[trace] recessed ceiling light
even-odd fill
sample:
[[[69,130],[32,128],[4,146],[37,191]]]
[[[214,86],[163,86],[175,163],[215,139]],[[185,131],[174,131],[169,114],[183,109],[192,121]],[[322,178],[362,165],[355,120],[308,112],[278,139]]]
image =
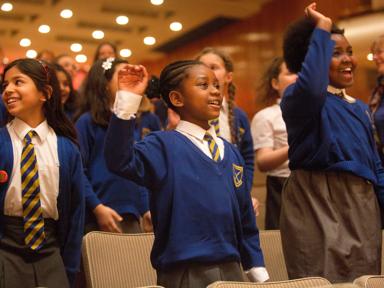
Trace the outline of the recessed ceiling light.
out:
[[[367,60],[369,61],[373,61],[373,54],[371,53],[370,52],[367,56]]]
[[[129,18],[126,16],[123,15],[116,17],[116,23],[120,25],[125,25],[129,22]]]
[[[96,30],[92,32],[92,37],[95,39],[103,39],[104,37],[104,32],[100,30]]]
[[[45,34],[45,33],[49,33],[51,29],[50,30],[50,26],[43,24],[45,25],[40,25],[38,29],[39,32]]]
[[[145,37],[143,41],[145,45],[154,45],[156,43],[156,39],[155,38],[151,36],[146,36],[148,37]]]
[[[79,63],[85,63],[87,60],[87,56],[83,54],[78,54],[77,56],[76,54],[75,60]]]
[[[13,5],[10,3],[6,2],[1,5],[1,10],[5,12],[9,12],[13,10]]]
[[[158,6],[156,5],[162,5],[164,2],[164,0],[151,0],[151,4]]]
[[[132,51],[129,49],[121,49],[120,52],[120,56],[126,58],[130,57],[132,55]]]
[[[82,49],[83,48],[81,44],[77,43],[73,43],[72,45],[71,43],[70,49],[71,51],[76,52],[80,52]]]
[[[72,17],[73,15],[73,14],[72,10],[68,9],[65,9],[60,12],[60,16],[63,18],[66,18],[67,19]]]
[[[27,50],[26,55],[27,58],[36,58],[37,56],[37,52],[35,50],[31,49],[29,50]]]
[[[31,40],[27,38],[24,38],[20,40],[19,45],[23,47],[27,47],[31,45]]]
[[[170,27],[170,30],[174,31],[178,31],[182,30],[183,27],[181,23],[179,22],[172,22],[169,27]]]

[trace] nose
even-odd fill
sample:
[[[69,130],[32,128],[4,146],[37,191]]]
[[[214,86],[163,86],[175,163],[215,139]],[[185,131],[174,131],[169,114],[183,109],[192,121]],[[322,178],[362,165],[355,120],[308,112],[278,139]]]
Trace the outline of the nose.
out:
[[[211,89],[210,93],[214,95],[220,94],[220,92],[219,88],[214,86],[215,85],[212,85],[212,89]]]
[[[13,86],[10,82],[8,85],[7,84],[3,91],[3,95],[6,96],[10,95],[14,91]]]

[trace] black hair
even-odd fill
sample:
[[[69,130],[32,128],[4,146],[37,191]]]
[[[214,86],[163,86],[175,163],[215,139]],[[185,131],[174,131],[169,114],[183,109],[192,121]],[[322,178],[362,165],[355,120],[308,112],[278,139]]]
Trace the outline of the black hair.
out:
[[[188,76],[188,70],[197,65],[205,65],[201,62],[196,60],[180,60],[182,61],[177,61],[170,64],[165,67],[162,71],[160,77],[159,84],[159,88],[160,94],[162,98],[168,106],[168,107],[177,112],[177,108],[171,103],[169,96],[170,92],[173,91],[178,90],[182,81]]]
[[[146,95],[148,99],[159,98],[160,98],[159,87],[159,79],[157,76],[153,75],[152,75],[148,81],[148,85],[145,91],[145,95]]]
[[[313,19],[309,18],[302,18],[289,25],[284,35],[283,46],[283,50],[284,60],[286,64],[288,69],[293,73],[297,73],[300,71],[307,52],[312,34],[316,26],[316,24]],[[333,23],[330,34],[339,34],[344,35],[344,30],[339,28]]]
[[[43,111],[48,124],[55,132],[58,135],[66,137],[76,144],[78,145],[76,131],[72,123],[63,112],[61,101],[61,93],[55,70],[51,66],[44,62],[33,59],[25,58],[15,60],[7,65],[4,70],[4,77],[11,68],[16,67],[22,73],[31,78],[35,85],[38,91],[42,92],[45,96],[47,101],[44,102],[43,107]],[[52,95],[49,97],[47,88],[49,85],[52,89]],[[9,117],[10,120],[12,117]]]
[[[93,62],[95,63],[96,61],[102,59],[99,56],[100,51],[102,47],[107,45],[111,47],[116,55],[113,57],[117,57],[118,53],[117,52],[117,46],[114,44],[110,42],[101,42],[97,47],[94,56]]]
[[[109,121],[112,114],[111,109],[111,101],[110,94],[108,91],[108,84],[111,80],[116,70],[116,65],[123,63],[128,63],[127,60],[110,58],[106,60],[101,59],[96,61],[92,66],[85,81],[85,85],[84,94],[82,98],[83,102],[78,116],[86,111],[90,111],[92,119],[95,123],[104,127],[108,126]]]
[[[268,106],[269,106],[275,103],[279,97],[278,91],[272,87],[272,80],[274,79],[278,79],[278,77],[281,72],[281,67],[285,60],[281,57],[276,57],[274,58],[273,58],[268,67],[264,73],[261,79],[261,83],[259,87],[259,88],[262,92],[262,97],[260,97],[260,101],[264,104]]]
[[[78,104],[78,98],[79,100],[78,94],[74,88],[72,82],[72,78],[68,72],[60,65],[56,63],[52,64],[51,64],[56,71],[57,72],[61,72],[65,74],[70,90],[68,99],[64,104],[63,106],[64,112],[69,112],[69,114],[74,115],[72,114],[76,111]]]

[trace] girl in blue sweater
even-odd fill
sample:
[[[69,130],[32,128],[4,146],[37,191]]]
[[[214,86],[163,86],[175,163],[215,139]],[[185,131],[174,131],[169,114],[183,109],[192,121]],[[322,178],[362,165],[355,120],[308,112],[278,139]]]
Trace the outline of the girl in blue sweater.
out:
[[[307,18],[293,24],[287,32],[284,41],[284,57],[289,70],[299,75],[297,81],[286,89],[281,105],[284,120],[287,126],[291,175],[284,185],[280,226],[284,253],[289,277],[296,278],[311,276],[322,276],[333,282],[349,282],[363,274],[380,274],[381,250],[381,230],[379,210],[379,204],[384,205],[384,174],[375,145],[372,124],[368,107],[360,101],[347,95],[345,89],[353,85],[353,75],[356,63],[351,46],[340,29],[333,25],[331,19],[316,11],[316,4],[314,3],[305,8]]]
[[[84,222],[84,195],[85,179],[76,140],[76,130],[61,110],[60,90],[55,71],[44,63],[33,59],[20,59],[12,62],[5,68],[2,99],[12,119],[5,127],[0,129],[0,169],[7,173],[9,181],[0,183],[0,287],[68,287],[72,284],[79,267],[82,235]]]
[[[90,69],[86,82],[84,93],[85,102],[83,109],[86,113],[81,116],[76,123],[84,166],[90,183],[93,189],[86,196],[86,232],[97,230],[113,232],[136,233],[142,232],[138,221],[142,215],[146,215],[146,221],[149,216],[149,207],[148,192],[146,188],[110,172],[106,166],[103,154],[106,130],[112,113],[111,109],[117,89],[117,73],[128,62],[119,59],[109,58],[104,60],[97,60]],[[140,116],[136,118],[134,137],[137,142],[150,132],[160,130],[159,119],[146,108],[140,110]],[[148,106],[148,102],[143,102]]]
[[[220,112],[222,99],[219,89],[219,84],[212,70],[199,61],[177,61],[164,68],[160,77],[160,93],[168,106],[179,114],[181,119],[175,130],[152,133],[138,143],[134,143],[134,116],[141,98],[140,94],[145,91],[148,75],[144,67],[127,65],[119,74],[119,90],[114,103],[114,114],[111,119],[106,138],[105,153],[108,167],[116,173],[147,187],[151,192],[150,205],[155,235],[155,239],[151,255],[152,264],[157,271],[159,285],[167,287],[205,287],[216,280],[243,280],[240,262],[252,281],[266,281],[268,277],[259,243],[259,236],[245,174],[245,163],[237,149],[226,141],[216,136],[214,128],[210,126],[209,121],[218,117]]]

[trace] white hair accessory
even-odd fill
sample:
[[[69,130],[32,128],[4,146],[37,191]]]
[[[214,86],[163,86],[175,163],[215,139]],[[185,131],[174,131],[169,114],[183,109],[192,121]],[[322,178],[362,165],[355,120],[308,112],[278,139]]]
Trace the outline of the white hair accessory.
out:
[[[116,58],[110,57],[108,58],[102,63],[102,67],[104,70],[104,72],[112,68],[112,64],[115,59]]]

